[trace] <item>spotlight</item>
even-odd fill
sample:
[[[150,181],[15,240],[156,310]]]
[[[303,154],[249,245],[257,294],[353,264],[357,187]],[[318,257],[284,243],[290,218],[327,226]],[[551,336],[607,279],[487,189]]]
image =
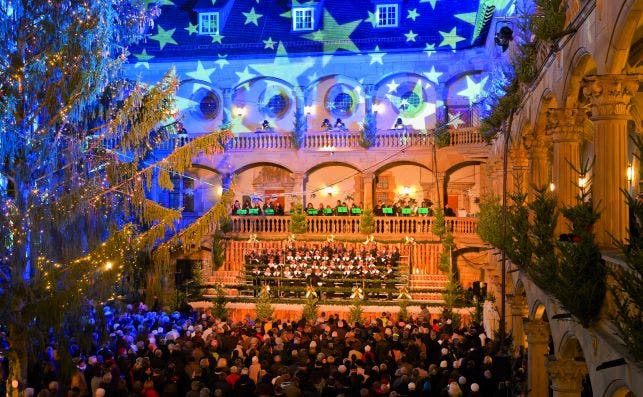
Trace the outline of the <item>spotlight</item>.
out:
[[[513,41],[513,33],[512,29],[507,26],[503,26],[496,34],[494,40],[496,45],[501,46],[504,53],[508,48],[511,41]]]

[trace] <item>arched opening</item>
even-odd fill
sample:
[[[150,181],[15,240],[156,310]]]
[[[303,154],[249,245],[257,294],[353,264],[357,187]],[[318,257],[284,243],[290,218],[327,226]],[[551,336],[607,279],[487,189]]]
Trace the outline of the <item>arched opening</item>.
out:
[[[456,164],[445,172],[444,184],[441,188],[443,193],[443,201],[445,204],[445,215],[450,216],[466,217],[478,213],[479,209],[480,197],[482,193],[481,178],[481,161],[469,161]],[[449,209],[453,212],[449,215]]]
[[[558,353],[558,360],[568,360],[584,364],[586,373],[580,380],[580,393],[581,397],[589,397],[593,396],[591,381],[586,366],[585,357],[584,352],[580,343],[576,336],[568,333],[562,339]]]
[[[307,208],[317,209],[320,214],[323,214],[323,209],[328,208],[345,207],[350,208],[354,205],[360,208],[364,208],[364,184],[362,174],[352,166],[347,164],[334,162],[319,164],[308,171],[304,180],[306,193],[304,200]]]
[[[429,168],[422,164],[408,161],[400,161],[386,164],[375,171],[375,180],[373,186],[373,200],[374,204],[382,206],[389,206],[400,205],[401,207],[408,206],[411,208],[428,208],[432,210],[433,203],[437,202],[436,183],[433,173]]]
[[[271,208],[275,211],[275,215],[281,214],[290,210],[293,201],[299,198],[303,195],[303,186],[296,186],[296,181],[292,172],[287,168],[281,165],[273,163],[253,163],[242,167],[235,171],[235,201],[239,201],[242,209],[258,209],[258,213],[263,213],[266,209]]]

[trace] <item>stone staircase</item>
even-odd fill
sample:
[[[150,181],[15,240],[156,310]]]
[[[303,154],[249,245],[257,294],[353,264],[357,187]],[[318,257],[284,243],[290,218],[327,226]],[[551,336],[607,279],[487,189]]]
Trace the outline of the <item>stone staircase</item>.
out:
[[[204,283],[206,289],[204,292],[204,297],[209,298],[217,296],[217,287],[221,286],[224,290],[227,296],[238,296],[239,292],[236,286],[245,281],[240,280],[240,276],[238,271],[226,271],[216,270]]]
[[[409,291],[413,299],[418,301],[437,302],[443,302],[442,291],[448,282],[448,277],[444,274],[413,274],[409,276]],[[430,292],[426,290],[435,290]]]

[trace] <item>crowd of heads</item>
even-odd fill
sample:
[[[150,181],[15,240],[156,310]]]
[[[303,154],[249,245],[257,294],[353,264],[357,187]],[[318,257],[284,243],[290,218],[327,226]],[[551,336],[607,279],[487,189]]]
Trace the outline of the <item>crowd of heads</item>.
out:
[[[121,311],[106,305],[97,315],[92,347],[85,352],[72,342],[70,348],[75,368],[69,380],[61,380],[58,346],[50,346],[37,364],[30,369],[28,388],[24,389],[24,395],[51,396],[168,396],[206,397],[211,396],[433,396],[437,397],[494,396],[524,384],[524,352],[519,351],[510,365],[508,358],[494,355],[495,346],[476,322],[458,329],[449,318],[433,319],[426,307],[412,320],[405,322],[386,312],[371,321],[350,323],[336,315],[321,314],[316,321],[254,320],[249,316],[237,323],[192,310],[168,313],[141,305],[127,305]]]

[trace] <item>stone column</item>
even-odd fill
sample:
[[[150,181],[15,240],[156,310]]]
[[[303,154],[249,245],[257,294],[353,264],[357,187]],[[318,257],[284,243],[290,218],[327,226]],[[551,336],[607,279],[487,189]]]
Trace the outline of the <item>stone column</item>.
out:
[[[525,346],[526,338],[523,325],[523,320],[528,314],[528,308],[526,298],[526,296],[518,295],[513,297],[510,301],[511,322],[510,324],[515,346]]]
[[[549,183],[549,160],[551,137],[544,135],[532,135],[526,138],[525,146],[528,151],[527,155],[530,165],[530,174],[529,183],[537,188],[548,187]]]
[[[582,361],[576,361],[569,359],[558,359],[558,360],[547,362],[547,370],[552,380],[552,388],[555,392],[554,396],[559,397],[578,397],[581,395],[583,378],[587,375],[588,371],[586,363]]]
[[[364,195],[363,199],[364,207],[367,209],[374,209],[373,184],[374,178],[374,174],[369,172],[364,172],[366,173],[362,173],[363,183],[363,195]]]
[[[293,194],[293,198],[292,202],[300,204],[305,206],[305,188],[304,183],[305,173],[301,172],[293,172],[292,175],[294,184],[292,190]]]
[[[365,84],[364,86],[363,84],[363,89],[365,100],[365,114],[369,114],[372,113],[373,101],[373,96],[375,92],[375,86],[372,84]]]
[[[232,120],[232,88],[224,88],[222,92],[223,100],[222,128],[226,128],[229,127]]]
[[[223,174],[221,175],[222,181],[222,191],[224,192],[229,190],[230,189],[233,177],[233,175],[229,173],[227,174]]]
[[[528,345],[528,387],[530,397],[548,397],[548,378],[546,368],[546,356],[548,353],[548,348],[550,331],[549,324],[540,320],[532,320],[527,323],[526,329]]]
[[[628,165],[628,145],[627,122],[630,117],[630,105],[631,97],[637,93],[639,85],[637,75],[600,75],[585,78],[583,84],[583,94],[589,98],[591,106],[591,119],[594,125],[594,136],[595,160],[593,171],[593,184],[592,188],[593,202],[602,215],[595,226],[596,242],[602,246],[612,245],[612,238],[624,243],[628,223],[628,209],[621,190],[628,190],[628,184],[626,172]]]
[[[527,193],[529,181],[528,178],[529,162],[527,152],[524,147],[520,146],[511,151],[511,170],[513,178],[513,193]]]
[[[556,192],[559,203],[565,206],[571,206],[576,205],[579,191],[578,185],[580,166],[581,168],[579,143],[582,135],[586,117],[583,111],[578,109],[564,108],[550,109],[547,112],[547,133],[552,135],[553,149],[553,156],[552,179],[556,188]]]

